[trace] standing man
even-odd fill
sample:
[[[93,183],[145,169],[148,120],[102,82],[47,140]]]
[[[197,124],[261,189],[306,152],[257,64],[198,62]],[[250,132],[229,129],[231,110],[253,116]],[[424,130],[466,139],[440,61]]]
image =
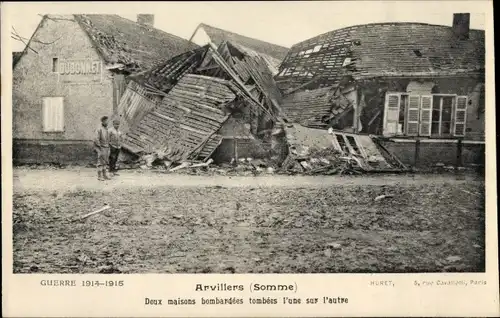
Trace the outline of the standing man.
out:
[[[109,130],[110,153],[110,171],[114,176],[118,176],[117,171],[116,165],[121,148],[121,142],[122,134],[119,129],[120,123],[120,119],[113,119],[113,126]]]
[[[97,160],[98,180],[102,181],[105,180],[111,180],[108,176],[106,171],[109,161],[110,151],[109,138],[108,127],[107,129],[108,123],[108,117],[104,115],[101,119],[101,124],[100,128],[96,131],[96,138],[94,142],[98,156]]]

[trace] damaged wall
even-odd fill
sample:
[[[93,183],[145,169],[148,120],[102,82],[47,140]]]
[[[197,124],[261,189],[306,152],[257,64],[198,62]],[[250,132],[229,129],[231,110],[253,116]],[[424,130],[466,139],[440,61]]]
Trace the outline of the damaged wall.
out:
[[[64,158],[78,160],[78,156],[87,157],[94,156],[88,142],[93,139],[95,130],[99,125],[99,117],[112,114],[113,96],[111,73],[101,69],[102,62],[85,33],[78,25],[76,21],[44,19],[32,38],[48,44],[31,41],[30,46],[36,53],[29,49],[17,64],[13,71],[13,137],[15,141],[14,160],[21,162],[33,161],[38,162],[46,162]],[[43,132],[43,97],[63,97],[64,132]],[[78,62],[94,64],[95,74],[90,66],[88,70],[76,71],[74,62]],[[55,146],[61,153],[54,157]],[[73,66],[73,70],[69,69],[64,66]],[[90,74],[80,74],[90,70]]]

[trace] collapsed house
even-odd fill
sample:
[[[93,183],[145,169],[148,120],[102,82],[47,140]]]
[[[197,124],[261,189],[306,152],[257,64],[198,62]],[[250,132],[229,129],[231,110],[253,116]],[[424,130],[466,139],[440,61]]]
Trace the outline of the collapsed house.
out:
[[[385,137],[385,145],[408,163],[415,163],[417,156],[426,163],[437,162],[456,162],[457,141],[463,142],[466,161],[475,162],[484,153],[485,123],[485,46],[484,31],[469,29],[470,14],[454,14],[452,27],[419,23],[381,23],[353,26],[325,33],[292,46],[275,79],[283,94],[282,111],[296,122],[310,128],[327,129],[359,134],[371,134]],[[425,145],[419,150],[415,149],[419,143]]]
[[[136,22],[116,15],[100,14],[80,14],[78,15],[44,15],[23,51],[14,55],[13,84],[13,159],[15,163],[86,163],[95,161],[94,147],[92,141],[101,116],[112,114],[116,109],[128,82],[128,76],[151,68],[157,63],[198,47],[186,40],[154,28],[154,15],[139,14]]]
[[[258,55],[249,54],[243,46],[229,42],[224,42],[217,47],[210,44],[177,56],[147,71],[133,76],[120,102],[117,115],[121,118],[123,130],[125,134],[124,147],[129,153],[137,156],[152,155],[169,163],[197,160],[205,161],[212,157],[223,161],[245,157],[269,157],[281,155],[279,150],[273,149],[272,132],[280,117],[281,94],[275,83],[265,60]]]
[[[390,136],[467,137],[471,139],[484,138],[484,87],[485,53],[484,30],[469,30],[469,14],[455,14],[453,27],[415,23],[384,23],[355,26],[329,32],[294,45],[281,65],[276,81],[287,97],[283,109],[294,111],[294,102],[306,99],[306,95],[316,96],[329,89],[335,93],[330,103],[335,111],[343,101],[348,101],[352,119],[343,124],[359,132]],[[318,121],[326,127],[337,121],[338,114],[321,107],[310,116],[316,126]],[[305,90],[309,93],[299,93]]]

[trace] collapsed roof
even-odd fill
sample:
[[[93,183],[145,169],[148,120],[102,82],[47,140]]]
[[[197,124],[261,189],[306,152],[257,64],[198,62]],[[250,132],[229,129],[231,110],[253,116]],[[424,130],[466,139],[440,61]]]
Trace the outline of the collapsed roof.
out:
[[[469,30],[466,38],[458,38],[453,27],[418,23],[380,23],[354,26],[329,32],[296,44],[290,50],[280,67],[280,72],[276,78],[281,87],[289,88],[303,84],[315,77],[321,77],[317,87],[327,86],[337,82],[341,77],[348,75],[356,79],[366,79],[378,77],[445,76],[459,76],[463,74],[472,74],[484,71],[485,63],[485,39],[483,30]]]
[[[232,113],[243,109],[253,117],[258,118],[265,116],[268,120],[276,121],[280,114],[281,95],[264,60],[258,56],[253,56],[240,51],[232,43],[224,42],[217,48],[208,45],[179,55],[148,70],[130,77],[131,81],[118,106],[119,113],[127,128],[124,147],[134,153],[160,153],[171,161],[180,161],[202,157],[206,159],[220,143],[222,137],[216,134]]]

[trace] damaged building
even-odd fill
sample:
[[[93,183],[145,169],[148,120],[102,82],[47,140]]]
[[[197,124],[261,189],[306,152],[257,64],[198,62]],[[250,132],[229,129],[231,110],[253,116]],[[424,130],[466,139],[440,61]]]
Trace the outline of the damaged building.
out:
[[[295,122],[313,129],[332,129],[351,133],[379,135],[385,138],[386,146],[408,163],[413,163],[418,155],[423,163],[456,161],[456,142],[464,140],[464,161],[475,162],[484,152],[485,124],[485,46],[484,30],[469,29],[470,14],[454,14],[452,26],[433,25],[420,23],[380,23],[348,27],[323,34],[294,45],[283,62],[275,79],[284,96],[281,109]],[[417,141],[423,145],[417,155],[414,148]]]
[[[86,163],[94,160],[92,141],[101,116],[113,114],[127,85],[128,76],[151,68],[158,62],[191,50],[198,46],[186,40],[154,28],[154,14],[139,14],[135,22],[116,15],[96,14],[88,15],[44,15],[23,52],[16,54],[14,59],[13,80],[13,136],[14,142],[13,157],[14,163],[63,163],[67,162]]]
[[[286,56],[289,49],[285,47],[271,43],[249,37],[208,25],[204,23],[200,23],[197,27],[189,40],[194,43],[201,46],[212,43],[218,46],[225,42],[230,42],[244,48],[248,55],[258,55],[264,59],[273,75],[277,75],[280,64]]]
[[[259,55],[249,54],[245,47],[225,40],[217,47],[212,43],[177,56],[144,72],[131,76],[131,80],[119,104],[118,114],[121,118],[123,130],[125,134],[124,147],[128,154],[139,156],[151,154],[158,158],[170,163],[197,160],[205,161],[211,158],[216,161],[225,162],[240,157],[261,157],[284,156],[273,145],[272,131],[280,117],[281,94],[265,59]]]

